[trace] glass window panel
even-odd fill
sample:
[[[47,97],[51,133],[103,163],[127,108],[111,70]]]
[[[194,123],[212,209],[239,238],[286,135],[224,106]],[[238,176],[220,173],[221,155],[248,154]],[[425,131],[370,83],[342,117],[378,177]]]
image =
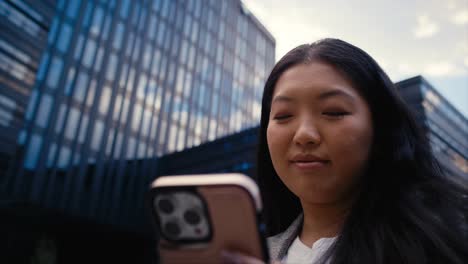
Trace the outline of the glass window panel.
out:
[[[136,143],[136,139],[134,137],[130,137],[129,141],[128,142],[127,155],[127,159],[134,159],[135,155]]]
[[[58,117],[56,121],[55,132],[58,133],[62,131],[62,127],[64,122],[66,107],[66,105],[62,103],[60,106]]]
[[[69,46],[72,34],[72,30],[71,26],[67,23],[63,23],[62,25],[62,29],[57,42],[57,47],[61,52],[66,53]]]
[[[122,18],[126,19],[129,13],[130,8],[129,4],[130,4],[129,0],[123,0],[121,4],[120,14]]]
[[[135,131],[139,131],[139,125],[141,120],[143,108],[142,107],[140,104],[136,104],[135,107],[134,111],[134,115],[132,118],[132,129]]]
[[[78,139],[79,143],[83,143],[85,138],[88,125],[89,119],[88,115],[84,114],[83,115],[79,132]]]
[[[104,49],[101,47],[99,47],[96,60],[94,66],[95,71],[98,73],[100,72],[100,70],[102,63],[103,56],[104,52]]]
[[[69,3],[68,4],[67,11],[66,13],[69,18],[74,19],[77,15],[79,13],[80,3],[81,5],[81,0],[71,0],[67,2]]]
[[[42,57],[41,62],[38,69],[36,77],[38,81],[42,81],[44,78],[46,71],[47,66],[48,68],[49,60],[49,55],[46,51]]]
[[[55,157],[55,156],[57,149],[57,145],[56,143],[52,143],[49,150],[48,155],[47,163],[47,167],[52,167]]]
[[[27,109],[26,116],[25,116],[27,120],[31,120],[32,116],[33,113],[37,103],[38,95],[39,94],[37,89],[33,89],[33,90],[31,94]]]
[[[89,86],[88,91],[88,93],[86,101],[86,105],[89,107],[91,107],[94,101],[95,94],[96,90],[96,80],[94,79],[92,79]]]
[[[115,49],[119,50],[122,46],[123,35],[124,33],[125,27],[123,23],[119,21],[116,27],[115,36],[114,40],[112,44]]]
[[[142,74],[139,81],[137,88],[137,98],[144,100],[146,92],[146,90],[145,92],[147,82],[147,78],[145,74]]]
[[[74,55],[74,59],[77,60],[79,59],[83,51],[84,41],[84,37],[81,33],[78,37],[78,39],[77,43],[75,47]]]
[[[95,151],[97,151],[100,149],[100,145],[103,132],[104,128],[104,124],[102,120],[97,119],[95,125],[94,130],[92,136],[91,148]]]
[[[31,136],[31,139],[29,143],[25,158],[24,166],[29,169],[33,169],[36,168],[37,162],[39,155],[42,142],[42,137],[35,133]]]
[[[44,128],[46,127],[50,116],[50,113],[53,102],[53,100],[51,96],[47,94],[43,94],[40,105],[39,106],[38,111],[35,122],[37,126]]]
[[[105,22],[104,24],[102,36],[104,40],[107,40],[109,34],[110,26],[110,25],[112,18],[110,14],[106,16]]]
[[[82,71],[78,75],[74,91],[74,98],[81,103],[84,101],[86,93],[88,80],[88,75],[86,72]]]
[[[99,112],[104,115],[106,115],[109,109],[110,102],[112,97],[112,88],[107,85],[103,87],[102,93],[100,99],[99,108]]]
[[[71,153],[71,151],[69,147],[67,146],[62,146],[58,159],[57,166],[62,169],[64,169],[68,167],[70,159]]]
[[[122,102],[122,95],[119,93],[116,98],[114,108],[113,119],[117,121],[120,113]]]
[[[76,131],[77,131],[80,114],[80,113],[77,109],[73,108],[71,108],[69,112],[69,114],[67,118],[67,123],[65,131],[65,137],[72,141],[75,139]]]
[[[120,155],[122,144],[123,137],[121,132],[118,132],[116,139],[115,147],[114,152],[114,158],[117,159],[121,156]]]
[[[94,40],[90,38],[88,38],[82,61],[83,65],[87,66],[85,67],[90,67],[94,58],[96,49],[96,44]]]
[[[106,150],[105,151],[106,155],[109,155],[112,147],[112,142],[113,144],[115,131],[116,130],[110,129],[109,134],[107,138],[106,146]]]
[[[83,21],[83,26],[85,27],[89,26],[91,19],[92,12],[93,6],[93,2],[91,1],[90,0],[87,4]]]
[[[116,55],[113,53],[112,53],[109,58],[108,66],[106,74],[106,78],[110,81],[114,81],[115,77],[115,73],[117,68],[118,59]]]
[[[54,43],[56,35],[58,31],[58,19],[60,19],[56,16],[54,18],[50,27],[50,30],[48,36],[48,43],[50,44]]]
[[[73,67],[71,67],[68,72],[65,87],[65,95],[70,95],[72,91],[73,79],[74,81],[75,75],[75,68]]]
[[[95,8],[93,20],[90,31],[92,34],[96,35],[96,36],[100,34],[101,25],[104,17],[104,13],[103,9],[99,6],[98,6]]]
[[[60,78],[63,66],[63,62],[62,59],[56,56],[54,56],[48,73],[47,84],[50,88],[55,89],[57,88],[57,86],[59,79]]]

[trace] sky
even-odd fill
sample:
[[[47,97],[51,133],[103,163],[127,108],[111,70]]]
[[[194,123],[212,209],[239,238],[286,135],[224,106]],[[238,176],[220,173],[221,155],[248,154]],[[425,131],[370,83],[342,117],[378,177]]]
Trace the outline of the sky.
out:
[[[242,0],[244,4],[272,34],[276,40],[276,61],[293,48],[301,44],[310,43],[325,37],[339,38],[359,47],[371,55],[387,73],[394,83],[420,74],[464,115],[468,118],[468,0],[325,0]]]

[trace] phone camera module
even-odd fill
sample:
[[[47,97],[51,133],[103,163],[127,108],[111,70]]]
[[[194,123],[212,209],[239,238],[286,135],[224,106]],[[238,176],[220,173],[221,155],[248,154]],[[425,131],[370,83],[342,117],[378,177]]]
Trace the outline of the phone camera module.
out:
[[[201,219],[201,218],[197,211],[193,210],[187,210],[184,214],[184,218],[186,222],[192,225],[196,225],[200,223]]]
[[[181,231],[181,230],[178,224],[172,221],[167,223],[164,226],[164,231],[169,237],[176,238],[180,235]]]
[[[171,214],[174,210],[174,206],[172,202],[170,200],[163,198],[164,199],[160,199],[158,203],[158,207],[160,211],[166,214]]]

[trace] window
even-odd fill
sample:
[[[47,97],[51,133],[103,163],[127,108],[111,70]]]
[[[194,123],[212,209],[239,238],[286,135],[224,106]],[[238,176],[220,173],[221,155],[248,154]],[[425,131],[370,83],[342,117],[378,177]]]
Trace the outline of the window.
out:
[[[117,66],[118,61],[117,60],[117,56],[113,53],[112,52],[109,58],[108,66],[106,74],[106,78],[110,81],[114,81],[115,77],[115,75],[116,69],[118,65]]]
[[[81,55],[83,50],[84,41],[84,37],[81,33],[78,37],[78,41],[75,47],[74,55],[74,59],[77,60],[79,59]]]
[[[96,90],[96,80],[94,79],[92,79],[89,85],[88,89],[88,93],[86,101],[86,105],[89,107],[91,107],[94,101],[94,98]]]
[[[72,34],[72,29],[70,25],[66,23],[63,23],[62,25],[62,29],[58,39],[57,46],[57,47],[61,52],[66,53],[69,46]]]
[[[80,4],[81,4],[81,0],[72,0],[67,2],[69,3],[68,6],[67,11],[66,13],[69,18],[74,19],[79,12]]]
[[[63,64],[63,60],[58,57],[54,56],[50,67],[48,73],[47,85],[52,89],[56,89],[57,87],[58,82],[61,75]]]
[[[53,100],[51,96],[47,94],[43,94],[36,118],[35,122],[37,126],[44,128],[46,127],[49,119],[51,109],[53,102]]]
[[[58,29],[58,18],[57,16],[53,19],[48,36],[48,43],[51,44],[55,41],[55,37],[57,33]]]
[[[102,93],[100,99],[99,108],[99,112],[104,115],[106,115],[109,109],[109,105],[112,97],[112,88],[107,85],[103,87]]]
[[[47,163],[47,167],[52,167],[55,157],[55,156],[57,149],[57,145],[56,143],[52,143],[49,149]]]
[[[96,45],[95,41],[93,39],[89,38],[88,38],[86,47],[83,58],[82,62],[83,64],[84,65],[89,68],[91,65],[95,55]]]
[[[37,89],[33,89],[33,90],[31,94],[27,109],[27,111],[25,117],[27,120],[31,120],[34,109],[35,109],[38,97],[38,93]]]
[[[83,21],[83,26],[85,27],[89,26],[91,20],[91,16],[93,7],[93,4],[90,0],[87,4]]]
[[[34,133],[32,136],[27,149],[25,159],[24,166],[29,169],[35,169],[37,164],[37,162],[39,155],[42,142],[42,137],[39,135]]]
[[[130,9],[129,2],[131,0],[123,0],[121,6],[120,12],[120,16],[124,19],[126,19],[128,15]]]
[[[55,131],[57,134],[61,132],[62,130],[63,125],[65,116],[66,106],[66,105],[62,103],[60,106],[58,117],[56,121]]]
[[[124,33],[125,27],[123,23],[119,21],[116,27],[115,36],[114,40],[112,44],[115,49],[119,50],[122,46],[123,35]]]
[[[71,67],[68,72],[68,73],[65,86],[65,95],[70,95],[72,91],[72,87],[73,81],[75,77],[75,68],[73,67]]]
[[[62,146],[58,159],[57,166],[62,169],[65,169],[69,164],[71,153],[71,151],[69,147],[67,146]]]
[[[93,21],[90,30],[91,34],[98,35],[100,34],[100,30],[102,22],[104,18],[104,12],[102,8],[98,6],[95,10],[94,13]]]
[[[92,136],[91,147],[94,151],[98,151],[100,147],[101,140],[104,128],[104,124],[102,120],[96,119],[94,130],[91,136]]]
[[[86,72],[82,71],[81,71],[78,76],[75,87],[74,92],[74,98],[81,103],[84,101],[86,93],[87,87],[88,78],[88,74]]]
[[[80,113],[77,109],[73,108],[71,108],[67,119],[67,123],[65,131],[65,137],[71,141],[72,141],[75,139],[76,131],[78,127],[79,117],[80,117]]]
[[[101,47],[99,47],[96,60],[94,64],[94,66],[95,72],[99,73],[100,71],[101,66],[102,62],[103,55],[104,53],[104,49]]]
[[[88,116],[84,114],[82,118],[81,125],[79,130],[78,139],[79,143],[83,143],[85,138],[88,125],[89,119],[89,117]]]

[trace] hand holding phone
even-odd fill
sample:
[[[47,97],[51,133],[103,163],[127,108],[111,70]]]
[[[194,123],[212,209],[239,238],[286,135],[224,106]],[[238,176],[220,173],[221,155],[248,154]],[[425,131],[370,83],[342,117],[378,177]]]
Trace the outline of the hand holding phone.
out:
[[[226,250],[237,252],[267,262],[268,256],[265,239],[261,227],[259,216],[262,208],[258,188],[253,180],[243,174],[208,174],[202,175],[164,176],[155,180],[152,184],[148,199],[159,239],[158,248],[162,263],[223,263],[221,252]]]

